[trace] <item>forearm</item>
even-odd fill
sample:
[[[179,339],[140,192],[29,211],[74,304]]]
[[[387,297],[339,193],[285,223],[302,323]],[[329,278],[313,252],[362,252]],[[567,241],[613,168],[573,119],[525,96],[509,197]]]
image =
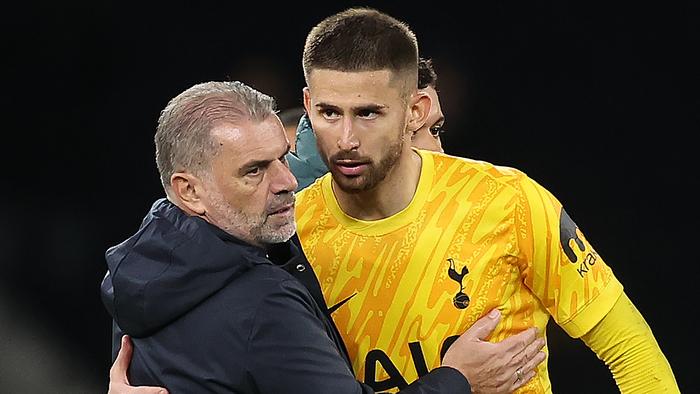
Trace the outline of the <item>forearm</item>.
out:
[[[623,293],[608,314],[592,329],[581,338],[609,368],[619,388],[622,393],[645,393],[649,392],[660,393],[676,393],[680,392],[671,368],[646,321],[627,296]]]

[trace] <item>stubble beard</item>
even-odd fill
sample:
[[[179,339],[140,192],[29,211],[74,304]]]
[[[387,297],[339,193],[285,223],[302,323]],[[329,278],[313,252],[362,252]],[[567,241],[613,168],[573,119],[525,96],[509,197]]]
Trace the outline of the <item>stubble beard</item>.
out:
[[[405,142],[403,138],[400,137],[386,149],[385,153],[380,159],[378,165],[373,161],[367,164],[368,168],[364,174],[353,177],[349,177],[339,172],[330,162],[328,157],[323,154],[322,157],[327,167],[331,169],[331,174],[336,185],[344,192],[354,194],[373,189],[386,178],[388,174],[394,167],[400,158]]]
[[[232,206],[226,201],[221,193],[217,190],[210,197],[211,204],[217,213],[218,219],[216,225],[233,236],[255,245],[260,246],[285,242],[291,238],[296,231],[296,225],[293,214],[290,219],[281,225],[273,223],[270,219],[270,215],[263,213],[258,216],[251,215],[243,211]],[[290,197],[276,196],[276,198],[289,199]],[[291,194],[291,200],[293,203],[294,198],[293,194]]]

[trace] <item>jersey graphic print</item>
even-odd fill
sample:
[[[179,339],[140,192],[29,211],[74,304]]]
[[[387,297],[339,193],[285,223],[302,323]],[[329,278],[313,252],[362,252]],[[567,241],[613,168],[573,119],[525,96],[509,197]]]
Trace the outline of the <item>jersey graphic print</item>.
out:
[[[610,269],[596,253],[556,199],[546,190],[517,170],[420,150],[422,159],[421,175],[414,198],[405,209],[389,218],[373,221],[358,220],[343,213],[334,197],[329,173],[299,194],[296,211],[299,235],[303,248],[317,275],[328,305],[342,304],[332,315],[349,351],[357,377],[379,391],[395,392],[440,365],[441,359],[451,343],[480,317],[497,307],[502,313],[501,321],[489,340],[498,341],[536,325],[543,333],[550,316],[572,336],[578,337],[591,328],[607,313],[623,290]],[[547,393],[551,391],[546,364],[538,367],[538,375],[519,392]]]
[[[579,233],[578,228],[574,222],[562,207],[560,223],[560,241],[565,254],[572,264],[578,264],[577,272],[582,276],[596,263],[597,255],[591,248],[586,249],[586,244]]]

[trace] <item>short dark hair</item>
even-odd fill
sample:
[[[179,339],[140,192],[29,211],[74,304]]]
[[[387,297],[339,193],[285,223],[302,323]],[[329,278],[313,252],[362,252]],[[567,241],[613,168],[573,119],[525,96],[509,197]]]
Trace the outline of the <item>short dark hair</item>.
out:
[[[417,85],[419,89],[424,89],[429,86],[437,89],[437,74],[434,68],[432,63],[432,59],[420,58],[418,65],[418,83]]]
[[[411,81],[411,87],[417,86],[418,46],[415,35],[405,23],[375,9],[364,7],[354,7],[325,18],[314,27],[307,36],[303,53],[303,70],[308,85],[310,73],[315,69],[324,69],[345,72],[356,72],[388,69],[397,74],[405,74]]]

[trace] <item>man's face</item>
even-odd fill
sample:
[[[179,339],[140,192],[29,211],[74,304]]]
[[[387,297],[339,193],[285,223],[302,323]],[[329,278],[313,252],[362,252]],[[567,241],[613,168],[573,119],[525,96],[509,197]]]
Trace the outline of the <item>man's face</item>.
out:
[[[296,232],[294,217],[294,191],[297,186],[297,181],[288,168],[285,156],[289,147],[282,124],[277,116],[269,116],[265,121],[257,122],[246,119],[240,121],[235,124],[223,122],[212,129],[212,136],[218,148],[212,160],[211,174],[202,181],[205,189],[203,199],[206,206],[206,215],[209,221],[236,237],[258,246],[286,241]]]
[[[444,152],[441,143],[440,135],[445,120],[436,90],[433,87],[429,86],[421,90],[428,94],[431,100],[431,107],[425,124],[412,135],[412,146],[416,148],[440,152]]]
[[[353,193],[372,189],[383,180],[395,165],[401,156],[410,152],[410,147],[406,143],[408,136],[406,130],[409,104],[401,98],[401,87],[398,82],[392,79],[392,73],[388,70],[364,72],[343,72],[327,70],[313,70],[309,77],[309,86],[304,91],[305,105],[316,135],[319,152],[332,174],[334,182],[345,192]]]

